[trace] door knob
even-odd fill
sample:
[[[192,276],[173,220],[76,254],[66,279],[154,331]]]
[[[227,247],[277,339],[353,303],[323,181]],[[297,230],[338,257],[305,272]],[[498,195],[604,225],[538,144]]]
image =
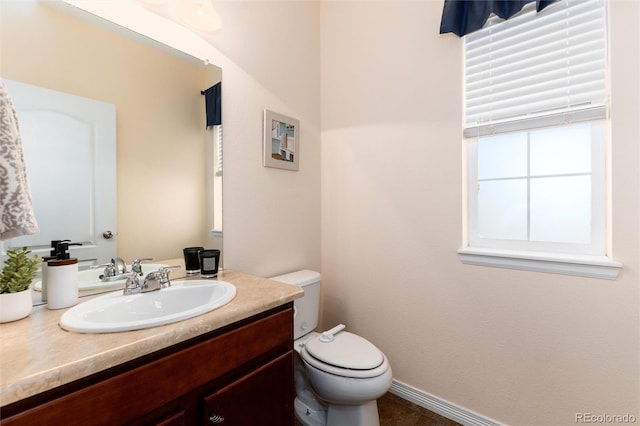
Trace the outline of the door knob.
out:
[[[104,231],[103,234],[102,234],[105,239],[111,239],[114,235],[112,231],[108,230],[106,231]]]

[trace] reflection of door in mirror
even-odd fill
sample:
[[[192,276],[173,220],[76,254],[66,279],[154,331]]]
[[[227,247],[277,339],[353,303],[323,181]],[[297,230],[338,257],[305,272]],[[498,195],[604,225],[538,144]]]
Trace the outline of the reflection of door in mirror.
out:
[[[116,234],[116,162],[116,105],[51,90],[36,86],[3,79],[17,112],[34,211],[41,233],[15,238],[6,242],[6,248],[26,246],[41,256],[47,256],[51,241],[67,239],[83,245],[71,248],[72,256],[88,263],[105,263],[116,254],[115,240],[104,238],[103,233],[109,231]]]

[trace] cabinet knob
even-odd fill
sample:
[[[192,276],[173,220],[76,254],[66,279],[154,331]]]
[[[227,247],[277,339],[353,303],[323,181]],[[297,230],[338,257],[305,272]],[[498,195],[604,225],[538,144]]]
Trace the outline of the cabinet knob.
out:
[[[220,424],[224,422],[224,417],[215,413],[213,413],[209,418],[210,423],[215,424]]]

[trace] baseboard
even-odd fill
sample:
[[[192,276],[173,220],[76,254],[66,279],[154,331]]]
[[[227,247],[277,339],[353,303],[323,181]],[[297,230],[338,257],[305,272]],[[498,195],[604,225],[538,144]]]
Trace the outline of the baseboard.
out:
[[[500,423],[463,408],[394,379],[389,392],[395,395],[465,426],[500,426]]]

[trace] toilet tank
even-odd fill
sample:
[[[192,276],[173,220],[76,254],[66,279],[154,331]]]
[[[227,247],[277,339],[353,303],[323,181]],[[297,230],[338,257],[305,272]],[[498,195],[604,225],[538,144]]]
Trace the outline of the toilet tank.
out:
[[[299,338],[312,331],[317,327],[318,322],[320,298],[320,282],[321,278],[320,273],[309,270],[301,270],[269,278],[281,282],[302,287],[304,291],[304,297],[294,300],[294,340]]]

